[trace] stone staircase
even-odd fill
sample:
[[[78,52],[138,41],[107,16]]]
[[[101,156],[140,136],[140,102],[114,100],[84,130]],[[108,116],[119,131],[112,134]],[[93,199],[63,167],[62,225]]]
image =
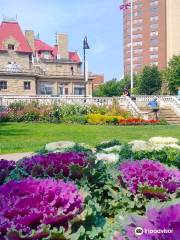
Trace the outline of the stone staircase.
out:
[[[159,119],[163,119],[167,121],[170,124],[180,124],[180,117],[178,117],[178,115],[171,109],[172,108],[168,106],[166,107],[160,107],[160,109],[158,113],[158,115]],[[139,109],[143,112],[149,112],[151,111],[150,108],[144,106],[142,107],[143,106],[138,106]],[[148,116],[149,119],[153,119],[154,118],[154,114],[153,113],[149,113]]]

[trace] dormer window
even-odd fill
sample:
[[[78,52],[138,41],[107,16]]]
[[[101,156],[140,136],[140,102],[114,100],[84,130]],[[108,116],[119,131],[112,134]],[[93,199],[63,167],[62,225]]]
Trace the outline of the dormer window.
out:
[[[8,50],[14,50],[15,49],[15,45],[13,44],[8,44]]]

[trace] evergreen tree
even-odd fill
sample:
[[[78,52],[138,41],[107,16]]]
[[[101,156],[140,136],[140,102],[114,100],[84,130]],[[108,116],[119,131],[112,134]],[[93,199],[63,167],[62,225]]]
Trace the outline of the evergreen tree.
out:
[[[145,66],[140,76],[140,78],[138,82],[137,90],[138,94],[149,95],[155,94],[159,94],[161,89],[162,80],[161,78],[161,74],[157,67],[158,66]]]

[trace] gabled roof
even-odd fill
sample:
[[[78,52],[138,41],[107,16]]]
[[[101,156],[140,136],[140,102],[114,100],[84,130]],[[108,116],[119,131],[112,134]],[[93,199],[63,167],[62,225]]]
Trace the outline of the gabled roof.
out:
[[[77,52],[69,52],[69,60],[74,61],[72,62],[80,63],[81,61],[81,60]],[[57,58],[58,51],[58,47],[56,44],[53,49],[53,55],[56,60]]]
[[[18,23],[19,22],[7,22],[5,21],[0,24],[0,52],[2,49],[2,51],[6,50],[3,45],[4,41],[8,40],[9,39],[13,39],[19,43],[18,47],[16,51],[19,52],[27,53],[31,53],[32,51]]]
[[[41,40],[37,39],[35,39],[35,50],[38,51],[49,51],[53,52],[54,49],[52,47]]]

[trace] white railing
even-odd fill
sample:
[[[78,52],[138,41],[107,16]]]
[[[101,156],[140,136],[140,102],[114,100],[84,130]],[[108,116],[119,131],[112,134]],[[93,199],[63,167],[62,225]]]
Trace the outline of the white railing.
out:
[[[138,117],[148,120],[148,112],[144,112],[140,110],[136,104],[130,97],[126,96],[126,99],[128,103],[128,107],[127,105],[129,111],[133,114],[131,115]]]
[[[171,108],[176,114],[177,115],[180,117],[180,102],[177,98],[176,96],[164,96],[160,95],[162,96],[156,96],[158,100],[160,107],[166,107],[164,106],[168,107],[167,106]],[[146,106],[148,102],[152,100],[154,96],[136,96],[136,104],[140,106],[141,105],[146,104]]]
[[[85,98],[84,96],[74,95],[55,96],[43,95],[40,95],[36,96],[0,96],[0,105],[3,106],[7,106],[12,103],[20,101],[27,103],[29,103],[33,101],[36,101],[42,104],[50,105],[55,103],[59,105],[62,104],[78,104],[83,105],[85,104],[90,105],[92,104],[100,106],[108,106],[113,104],[115,98],[119,105],[120,106],[126,109],[131,112],[132,115],[136,117],[140,117],[144,119],[148,119],[148,112],[142,112],[138,106],[145,104],[147,107],[147,102],[148,102],[153,99],[153,96],[135,96],[136,100],[134,102],[131,98],[127,97],[114,97],[116,98],[108,97],[96,97],[88,96]],[[180,118],[180,101],[174,96],[158,96],[157,95],[160,106],[169,106]]]

